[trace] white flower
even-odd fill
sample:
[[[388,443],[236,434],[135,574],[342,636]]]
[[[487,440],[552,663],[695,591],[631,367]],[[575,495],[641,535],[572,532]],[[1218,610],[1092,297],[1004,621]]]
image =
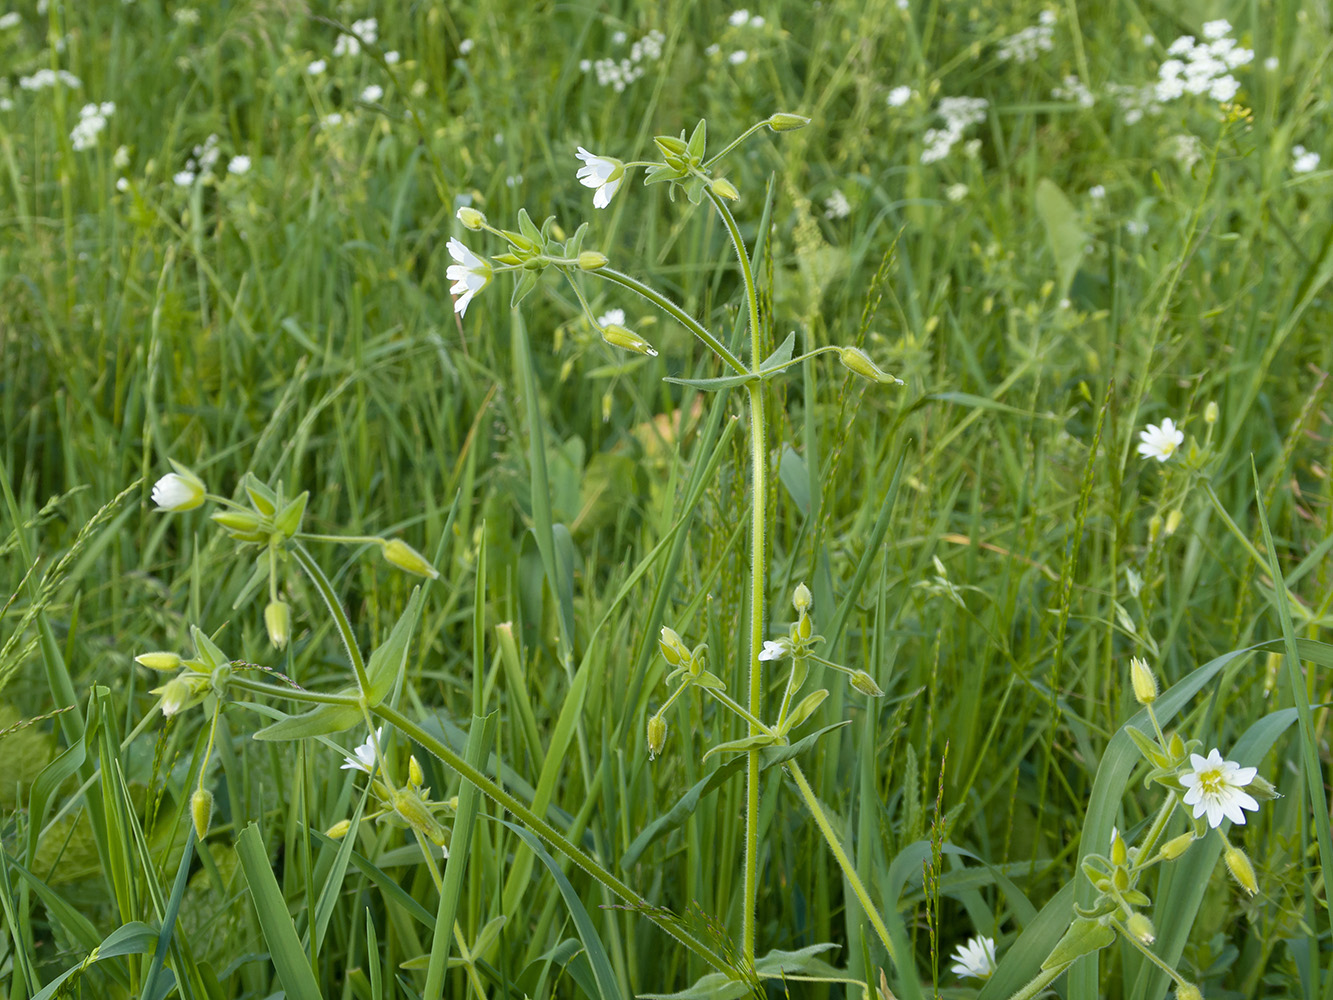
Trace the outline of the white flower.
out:
[[[1297,145],[1292,148],[1293,161],[1291,170],[1297,174],[1313,172],[1320,164],[1320,153],[1308,151],[1303,145]]]
[[[322,126],[328,128],[335,127],[343,123],[343,117],[341,113],[335,112],[331,112],[323,117],[321,121]]]
[[[825,217],[831,220],[845,218],[851,213],[851,206],[842,190],[835,189],[832,194],[825,202]]]
[[[599,209],[607,207],[624,177],[624,165],[618,159],[594,155],[582,147],[578,147],[577,158],[586,164],[577,171],[576,177],[584,186],[596,189],[594,197],[594,206]]]
[[[759,661],[775,661],[783,658],[790,653],[790,640],[785,639],[765,640],[762,651],[758,655]]]
[[[308,64],[306,71],[310,76],[317,76],[323,74],[327,68],[327,64],[325,60],[321,59],[317,59]]]
[[[345,762],[339,769],[353,769],[360,770],[368,774],[372,774],[376,763],[376,746],[381,739],[383,727],[379,727],[372,736],[368,736],[366,741],[354,749],[353,754],[345,756]]]
[[[1147,235],[1149,228],[1147,221],[1137,220],[1130,220],[1125,223],[1125,229],[1128,234],[1135,237],[1141,237]]]
[[[750,15],[747,9],[742,8],[735,11],[729,16],[728,20],[731,25],[735,27],[739,27],[743,26],[748,22]]]
[[[988,937],[974,937],[962,945],[957,946],[951,958],[955,961],[950,970],[960,976],[972,977],[985,980],[990,978],[997,968],[994,940]]]
[[[596,318],[599,326],[603,327],[614,324],[624,326],[626,317],[622,309],[615,308]]]
[[[127,178],[121,177],[117,179],[115,186],[118,192],[124,192],[128,191],[130,187],[130,183]]]
[[[124,170],[130,164],[130,152],[127,146],[121,144],[116,150],[112,158],[112,163],[114,167],[120,170]]]
[[[0,16],[0,30],[6,30],[18,26],[21,22],[21,15],[17,12],[10,11]]]
[[[1263,66],[1267,72],[1274,72],[1279,69],[1280,63],[1278,57],[1270,56],[1264,60]]]
[[[399,52],[395,50],[389,50],[384,53],[384,59],[386,64],[391,66],[396,65],[400,62],[401,57]]]
[[[227,169],[230,174],[237,175],[242,175],[248,172],[251,166],[251,161],[249,156],[245,155],[236,155],[230,159]]]
[[[963,183],[957,183],[947,187],[945,193],[947,198],[950,202],[957,203],[962,201],[967,195],[969,190],[967,185]]]
[[[735,50],[728,57],[728,61],[733,65],[741,65],[749,58],[748,53],[744,50]]]
[[[467,55],[472,51],[475,45],[475,41],[470,38],[465,38],[459,42],[458,52],[462,55]]]
[[[1102,185],[1095,185],[1089,189],[1088,194],[1090,198],[1096,201],[1104,200],[1106,193],[1105,187]]]
[[[183,170],[173,174],[173,181],[177,186],[184,187],[189,187],[194,183],[196,176],[194,172],[190,170]]]
[[[371,84],[364,88],[360,95],[360,100],[367,103],[374,103],[379,101],[383,96],[383,88],[375,84]]]
[[[906,104],[913,95],[912,87],[905,85],[901,85],[890,90],[887,98],[887,102],[890,107],[900,107]]]
[[[449,252],[456,263],[447,267],[446,277],[456,283],[449,289],[457,298],[454,305],[454,311],[462,316],[475,294],[485,288],[491,279],[493,272],[490,263],[476,255],[456,238],[451,238],[447,246]]]
[[[1165,418],[1160,426],[1150,424],[1140,434],[1141,443],[1137,447],[1138,454],[1145,458],[1156,458],[1160,463],[1169,460],[1184,440],[1183,432],[1176,426],[1171,418]]]
[[[1193,807],[1193,814],[1196,819],[1206,815],[1210,827],[1217,828],[1224,818],[1242,826],[1246,821],[1243,809],[1257,811],[1259,807],[1256,800],[1241,789],[1255,778],[1258,769],[1253,767],[1242,768],[1236,762],[1224,760],[1215,747],[1206,758],[1193,754],[1189,755],[1192,771],[1180,775],[1180,780],[1187,790],[1183,800],[1186,805]]]
[[[196,476],[187,472],[178,472],[165,475],[156,482],[151,493],[151,499],[159,510],[167,512],[181,512],[197,508],[203,504],[206,491],[205,484]]]
[[[1226,19],[1221,19],[1205,22],[1202,27],[1202,34],[1205,39],[1214,40],[1220,39],[1230,34],[1231,30],[1231,25]]]

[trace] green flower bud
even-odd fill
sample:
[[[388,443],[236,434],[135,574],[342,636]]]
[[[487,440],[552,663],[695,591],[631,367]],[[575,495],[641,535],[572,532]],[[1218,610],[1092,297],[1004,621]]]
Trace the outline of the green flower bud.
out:
[[[1160,847],[1160,855],[1167,860],[1173,860],[1183,855],[1195,840],[1193,833],[1185,833],[1166,842]]]
[[[869,674],[863,670],[859,670],[851,675],[850,684],[858,691],[870,697],[881,697],[884,693]]]
[[[420,833],[438,846],[443,846],[448,838],[447,832],[415,791],[399,789],[392,796],[393,810],[409,827]]]
[[[1128,857],[1127,847],[1122,836],[1119,835],[1118,830],[1113,828],[1110,855],[1111,863],[1119,867],[1127,863]]]
[[[1145,661],[1138,657],[1132,657],[1131,662],[1131,681],[1136,700],[1143,705],[1150,705],[1157,699],[1158,689],[1155,677]]]
[[[739,197],[739,192],[732,183],[723,178],[713,179],[711,183],[712,190],[720,196],[732,200],[737,200]]]
[[[656,136],[653,140],[661,152],[670,159],[687,153],[688,147],[684,140],[671,136]]]
[[[382,552],[385,559],[392,565],[409,573],[431,579],[438,579],[440,574],[428,560],[405,542],[395,538],[382,541]]]
[[[1257,881],[1253,867],[1244,851],[1234,846],[1228,846],[1224,854],[1224,858],[1229,871],[1238,884],[1251,896],[1255,894],[1258,888]]]
[[[268,603],[264,612],[264,619],[270,641],[275,648],[284,649],[290,638],[291,624],[290,609],[286,602],[279,600]]]
[[[791,113],[780,112],[772,115],[766,122],[769,128],[775,132],[797,130],[805,127],[810,124],[811,118]]]
[[[1126,922],[1126,931],[1145,945],[1151,945],[1155,940],[1155,930],[1151,921],[1147,916],[1135,911]]]
[[[1219,409],[1218,405],[1215,401],[1211,401],[1205,406],[1204,419],[1205,424],[1211,426],[1217,422],[1219,415]]]
[[[243,511],[221,511],[211,514],[210,518],[234,536],[251,536],[257,533],[264,522],[259,515]],[[252,540],[248,537],[242,540]]]
[[[346,836],[350,830],[351,826],[350,820],[344,819],[336,823],[325,832],[325,835],[331,839],[338,840]]]
[[[1177,1000],[1203,1000],[1203,995],[1200,988],[1188,982],[1178,985],[1176,994]]]
[[[803,583],[798,584],[794,591],[792,600],[793,606],[797,613],[803,615],[809,611],[813,605],[813,599],[812,594],[808,587]]]
[[[1167,749],[1169,757],[1174,761],[1180,761],[1184,759],[1185,755],[1185,746],[1184,742],[1178,733],[1172,733],[1168,740],[1168,744]]]
[[[424,781],[424,775],[421,766],[416,758],[413,754],[409,759],[409,783],[414,787],[419,787],[423,785]]]
[[[663,750],[667,735],[667,725],[661,715],[654,715],[649,720],[647,730],[647,737],[650,759],[655,759]]]
[[[578,265],[580,269],[587,271],[597,270],[606,266],[609,262],[607,256],[599,252],[593,251],[582,251],[578,256]]]
[[[160,708],[164,717],[170,717],[200,702],[211,688],[210,678],[206,675],[194,673],[182,673],[163,685],[149,692],[160,697]]]
[[[659,642],[659,647],[668,664],[674,667],[682,666],[688,660],[689,654],[680,637],[673,629],[663,626],[660,631]]]
[[[1163,521],[1160,514],[1154,514],[1150,519],[1148,526],[1149,540],[1150,544],[1156,542],[1160,536],[1163,525]]]
[[[839,356],[843,365],[856,374],[869,380],[883,384],[893,384],[902,385],[903,381],[879,369],[866,353],[858,348],[847,346],[839,349]]]
[[[608,345],[652,357],[656,357],[658,353],[648,342],[632,331],[621,325],[613,323],[605,326],[602,330],[602,338]]]
[[[1246,791],[1258,800],[1272,800],[1281,797],[1272,783],[1261,777],[1256,775],[1246,787]]]
[[[810,638],[812,630],[811,618],[806,614],[802,614],[795,627],[796,638],[803,642]]]
[[[1164,532],[1166,536],[1170,537],[1177,531],[1183,518],[1182,510],[1174,509],[1169,512],[1164,525]]]
[[[210,790],[202,788],[197,788],[191,798],[190,806],[192,819],[198,840],[202,841],[208,833],[214,802],[214,798]]]
[[[483,213],[471,207],[464,206],[457,209],[456,218],[466,228],[473,231],[480,231],[487,221]]]
[[[166,652],[150,652],[135,657],[136,662],[152,670],[163,672],[172,672],[180,668],[182,661],[180,656],[174,653]]]

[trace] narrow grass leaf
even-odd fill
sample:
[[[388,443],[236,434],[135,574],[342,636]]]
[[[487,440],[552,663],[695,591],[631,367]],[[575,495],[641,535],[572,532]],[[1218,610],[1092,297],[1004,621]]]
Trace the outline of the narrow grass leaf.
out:
[[[251,822],[237,838],[236,849],[275,970],[288,1000],[322,1000],[322,995],[305,953],[269,861],[266,849],[257,825]]]

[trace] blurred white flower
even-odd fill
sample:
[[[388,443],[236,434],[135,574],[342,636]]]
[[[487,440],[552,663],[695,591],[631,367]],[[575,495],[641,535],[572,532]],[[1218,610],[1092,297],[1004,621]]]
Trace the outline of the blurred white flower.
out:
[[[178,172],[173,175],[173,182],[180,187],[188,187],[192,185],[196,178],[196,173],[187,169]]]
[[[1192,806],[1194,818],[1206,817],[1211,828],[1218,828],[1224,817],[1241,826],[1247,821],[1242,810],[1258,811],[1258,801],[1241,789],[1255,778],[1257,771],[1255,767],[1242,768],[1238,763],[1223,759],[1218,749],[1213,748],[1207,758],[1194,754],[1190,755],[1191,770],[1180,775],[1180,781],[1187,789],[1183,801],[1188,806]]]
[[[846,218],[850,213],[851,207],[845,195],[841,190],[835,189],[830,197],[825,200],[825,217],[830,220]]]
[[[10,11],[0,16],[0,30],[7,30],[18,26],[21,22],[21,15],[17,12]]]
[[[749,57],[748,53],[744,50],[734,50],[728,57],[728,61],[733,65],[740,65],[746,62]]]
[[[456,283],[449,289],[457,298],[454,304],[454,312],[463,316],[474,295],[484,289],[491,279],[493,270],[489,262],[479,257],[455,238],[451,238],[447,246],[449,253],[456,263],[448,267],[446,271],[447,278]]]
[[[309,75],[316,76],[323,74],[327,68],[327,64],[325,60],[321,59],[316,59],[308,64],[306,71]]]
[[[951,967],[951,971],[960,976],[972,977],[984,980],[990,978],[997,968],[994,939],[980,936],[969,939],[965,944],[957,946],[952,956],[954,963]]]
[[[728,23],[737,28],[743,26],[749,21],[750,15],[747,9],[742,8],[735,11],[728,17]]]
[[[913,91],[911,87],[906,85],[900,85],[890,90],[887,98],[887,102],[890,107],[900,107],[906,104],[913,96]]]
[[[251,161],[249,156],[243,154],[234,156],[229,160],[227,169],[230,174],[237,175],[243,175],[249,171],[251,166]]]
[[[578,170],[576,176],[580,183],[587,187],[595,189],[594,206],[599,209],[607,207],[624,177],[624,164],[616,158],[598,156],[579,146],[576,155],[585,165]]]
[[[379,101],[383,96],[384,91],[382,87],[375,84],[371,84],[364,88],[360,95],[360,100],[367,103],[374,103]]]
[[[391,66],[396,65],[400,62],[401,58],[400,53],[395,50],[389,50],[384,53],[384,59],[386,64]]]
[[[1137,446],[1137,453],[1144,458],[1153,458],[1163,463],[1172,457],[1184,440],[1183,432],[1176,426],[1171,418],[1165,418],[1160,426],[1150,424],[1140,434],[1141,443]]]
[[[1312,172],[1319,166],[1321,158],[1319,153],[1307,150],[1303,145],[1297,145],[1292,148],[1293,161],[1292,166],[1293,173],[1301,174]]]
[[[1092,187],[1088,190],[1089,197],[1096,201],[1099,201],[1105,199],[1106,191],[1104,186],[1099,184]]]
[[[475,46],[475,41],[470,38],[465,38],[460,41],[458,50],[461,55],[466,55],[470,53]]]

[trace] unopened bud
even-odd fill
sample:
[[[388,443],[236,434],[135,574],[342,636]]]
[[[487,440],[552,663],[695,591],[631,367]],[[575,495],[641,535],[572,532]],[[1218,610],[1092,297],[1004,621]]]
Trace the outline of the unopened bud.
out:
[[[711,183],[712,190],[720,196],[732,200],[737,200],[739,197],[739,192],[733,184],[724,178],[713,179]]]
[[[686,153],[688,148],[686,142],[674,136],[656,136],[653,140],[665,156],[670,157],[674,154],[676,157]]]
[[[1146,945],[1151,945],[1155,940],[1155,930],[1151,921],[1147,916],[1135,911],[1126,922],[1126,930],[1134,937]]]
[[[1203,1000],[1203,995],[1199,987],[1190,983],[1186,982],[1178,985],[1176,993],[1177,1000]]]
[[[607,255],[594,251],[581,251],[577,259],[579,268],[586,271],[596,270],[605,267],[609,262]]]
[[[347,819],[343,819],[335,824],[326,831],[325,835],[331,839],[338,840],[346,836],[351,827],[351,822]]]
[[[1165,842],[1160,849],[1161,856],[1167,860],[1173,860],[1183,855],[1195,840],[1193,833],[1185,833]]]
[[[1157,683],[1153,674],[1145,660],[1134,656],[1131,660],[1131,676],[1132,686],[1136,700],[1143,705],[1150,705],[1156,700],[1158,693]]]
[[[242,535],[249,535],[259,531],[262,521],[259,515],[243,511],[220,511],[212,514],[210,518],[230,533]]]
[[[1272,783],[1261,777],[1256,775],[1244,789],[1256,799],[1263,800],[1273,800],[1281,796]]]
[[[1161,534],[1163,524],[1163,520],[1159,514],[1155,514],[1150,518],[1148,526],[1149,540],[1150,544],[1156,542]]]
[[[881,697],[884,693],[870,675],[865,670],[859,670],[851,675],[850,684],[858,691],[870,697]]]
[[[487,221],[483,213],[471,207],[464,206],[459,208],[456,214],[458,220],[466,229],[474,231],[480,231]]]
[[[669,664],[674,667],[681,666],[689,657],[689,652],[685,647],[680,637],[673,629],[663,625],[660,632],[659,646],[664,657]]]
[[[1228,846],[1224,854],[1224,858],[1229,871],[1238,884],[1251,896],[1257,892],[1258,886],[1254,870],[1250,861],[1244,851],[1234,846]]]
[[[424,775],[421,766],[416,758],[413,754],[409,759],[409,783],[415,787],[420,787],[424,782]]]
[[[405,542],[395,538],[390,540],[382,541],[382,552],[385,559],[394,566],[409,573],[437,580],[440,574],[428,560]]]
[[[398,789],[392,796],[392,806],[396,814],[413,830],[420,833],[437,846],[443,846],[448,838],[446,830],[435,817],[428,806],[414,790]]]
[[[202,841],[207,834],[209,828],[214,801],[211,791],[203,788],[197,788],[192,795],[190,805],[192,820],[196,833],[197,839]]]
[[[150,652],[135,657],[136,662],[152,670],[163,672],[172,672],[179,669],[182,661],[180,656],[174,653],[166,652]]]
[[[807,614],[802,614],[795,626],[796,638],[802,641],[809,640],[812,630],[811,617]]]
[[[1174,535],[1183,520],[1183,512],[1178,509],[1174,509],[1169,512],[1164,525],[1164,532],[1168,537]]]
[[[602,338],[608,345],[652,357],[657,356],[658,352],[645,340],[637,334],[620,324],[611,323],[602,328]]]
[[[843,365],[856,374],[869,380],[884,384],[891,384],[902,385],[903,381],[879,369],[866,353],[858,348],[848,346],[839,348],[839,356]]]
[[[803,116],[791,113],[780,112],[772,115],[766,123],[773,131],[778,132],[795,130],[800,129],[810,124],[811,119]]]
[[[264,614],[265,623],[269,638],[274,647],[278,649],[284,649],[290,638],[291,624],[290,608],[286,602],[279,600],[267,604]]]
[[[1215,401],[1211,401],[1205,406],[1204,417],[1204,423],[1210,426],[1217,422],[1219,415],[1219,409],[1218,405]]]
[[[1117,828],[1113,828],[1111,845],[1110,858],[1113,865],[1121,866],[1126,863],[1128,858],[1127,849],[1124,839],[1120,835]]]
[[[655,759],[663,750],[667,735],[667,724],[660,714],[650,717],[647,728],[647,739],[650,759]]]
[[[798,584],[793,593],[792,603],[794,608],[799,614],[803,614],[809,611],[813,604],[813,599],[810,589],[803,583]]]
[[[1184,759],[1185,753],[1185,745],[1183,740],[1178,733],[1172,733],[1168,740],[1167,750],[1169,756],[1172,761],[1178,762]]]

